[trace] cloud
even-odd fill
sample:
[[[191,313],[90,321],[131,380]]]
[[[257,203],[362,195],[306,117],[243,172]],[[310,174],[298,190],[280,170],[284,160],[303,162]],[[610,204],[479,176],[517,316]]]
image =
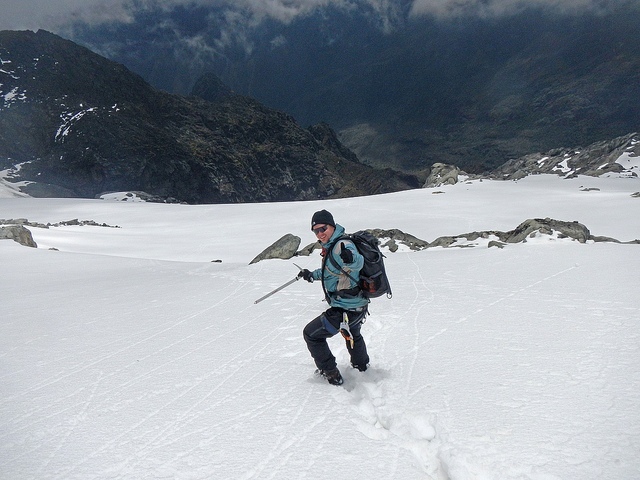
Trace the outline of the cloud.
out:
[[[564,14],[597,13],[603,12],[609,9],[633,3],[629,0],[414,0],[410,12],[410,16],[432,16],[441,18],[452,17],[474,17],[489,18],[515,14],[530,8],[543,8],[553,12]]]
[[[40,28],[55,30],[60,26],[76,21],[84,22],[93,24],[112,21],[123,22],[130,22],[132,17],[125,1],[91,0],[3,0],[2,16],[0,14],[0,30],[36,30]]]
[[[331,6],[349,11],[359,10],[376,21],[382,31],[389,32],[402,20],[405,5],[412,17],[429,16],[443,18],[455,16],[493,17],[513,14],[530,7],[545,7],[561,13],[575,13],[601,11],[625,4],[631,5],[638,0],[3,0],[2,14],[0,18],[0,29],[20,30],[25,29],[35,30],[41,28],[57,32],[63,31],[69,25],[76,23],[94,25],[109,23],[129,23],[134,21],[138,13],[148,11],[170,11],[176,8],[203,8],[219,12],[228,12],[229,17],[236,26],[241,23],[246,28],[252,28],[269,19],[287,24],[322,7]]]
[[[333,3],[342,3],[346,0],[53,0],[3,0],[3,12],[0,18],[0,29],[10,29],[14,30],[43,28],[55,30],[60,27],[73,22],[81,22],[93,25],[108,22],[131,22],[136,12],[147,10],[168,10],[182,6],[209,7],[216,9],[229,9],[243,12],[256,23],[268,18],[288,23],[298,16],[309,12],[316,8]]]
[[[153,10],[169,10],[179,7],[204,7],[212,10],[237,12],[254,26],[268,19],[278,21],[286,24],[301,16],[306,15],[322,7],[333,6],[347,10],[354,10],[363,7],[379,17],[382,27],[387,28],[399,9],[399,5],[408,0],[183,0],[3,0],[3,13],[0,17],[0,29],[36,29],[43,28],[55,31],[71,23],[77,22],[92,25],[111,22],[132,22],[137,12]]]

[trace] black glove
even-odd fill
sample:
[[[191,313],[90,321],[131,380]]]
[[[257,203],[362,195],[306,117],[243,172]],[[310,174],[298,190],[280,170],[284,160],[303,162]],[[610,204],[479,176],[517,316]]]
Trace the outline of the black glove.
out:
[[[313,277],[312,272],[307,269],[303,269],[298,273],[297,277],[305,280],[311,283],[315,280]]]
[[[341,247],[340,256],[342,260],[345,264],[349,264],[353,263],[353,253],[349,250],[346,248],[344,243],[341,243]]]

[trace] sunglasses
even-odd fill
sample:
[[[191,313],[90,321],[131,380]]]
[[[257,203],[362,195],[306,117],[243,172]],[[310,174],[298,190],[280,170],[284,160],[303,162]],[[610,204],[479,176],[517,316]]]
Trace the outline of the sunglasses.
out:
[[[326,226],[319,227],[312,229],[312,232],[316,235],[321,234],[319,233],[324,233],[329,227],[328,225],[324,225]]]

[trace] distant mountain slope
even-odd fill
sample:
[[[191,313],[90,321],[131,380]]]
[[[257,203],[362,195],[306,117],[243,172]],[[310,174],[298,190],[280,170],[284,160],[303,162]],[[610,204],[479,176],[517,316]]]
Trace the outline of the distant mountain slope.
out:
[[[125,68],[69,41],[44,31],[32,32],[0,31],[0,156],[5,164],[24,162],[16,178],[38,182],[40,195],[46,195],[43,184],[50,184],[58,196],[62,190],[70,196],[92,197],[105,191],[134,190],[194,203],[301,200],[389,192],[417,186],[415,178],[388,170],[380,171],[362,164],[334,138],[330,141],[299,126],[291,116],[268,108],[251,98],[232,94],[224,95],[213,103],[194,97],[181,97],[154,89],[140,77]]]
[[[453,163],[474,172],[492,169],[511,158],[568,145],[588,144],[640,130],[640,2],[602,2],[602,10],[570,14],[550,13],[535,2],[522,2],[518,12],[500,17],[440,19],[410,16],[408,2],[387,2],[398,7],[391,24],[380,25],[370,7],[372,2],[352,1],[347,9],[332,3],[287,22],[266,22],[237,32],[237,38],[229,37],[228,17],[214,7],[168,9],[137,17],[128,25],[106,25],[73,31],[77,39],[125,64],[162,89],[186,93],[202,71],[214,70],[229,87],[294,116],[303,126],[325,121],[337,129],[340,139],[366,163],[418,170],[437,162]]]

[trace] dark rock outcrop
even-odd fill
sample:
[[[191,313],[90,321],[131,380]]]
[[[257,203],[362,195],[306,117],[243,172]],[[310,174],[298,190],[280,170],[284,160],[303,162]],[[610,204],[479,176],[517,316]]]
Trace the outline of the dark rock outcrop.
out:
[[[191,92],[191,95],[201,98],[209,102],[214,103],[224,100],[235,95],[230,88],[226,85],[212,72],[207,72],[200,77],[196,82]]]
[[[105,191],[144,191],[155,196],[191,203],[216,203],[303,200],[390,192],[414,187],[416,180],[389,170],[377,171],[363,164],[327,133],[319,140],[319,135],[299,126],[291,116],[268,108],[251,98],[233,94],[211,75],[193,91],[214,101],[173,95],[155,89],[124,67],[46,31],[30,32],[2,31],[0,35],[0,53],[3,63],[0,79],[0,155],[23,165],[14,175],[13,181],[26,180],[50,185],[46,188],[29,187],[34,194],[41,190],[46,197],[57,191],[69,195],[92,198]]]
[[[424,187],[436,187],[444,185],[452,185],[457,183],[459,175],[463,172],[458,167],[441,163],[435,163],[430,167],[430,172],[424,185]]]

